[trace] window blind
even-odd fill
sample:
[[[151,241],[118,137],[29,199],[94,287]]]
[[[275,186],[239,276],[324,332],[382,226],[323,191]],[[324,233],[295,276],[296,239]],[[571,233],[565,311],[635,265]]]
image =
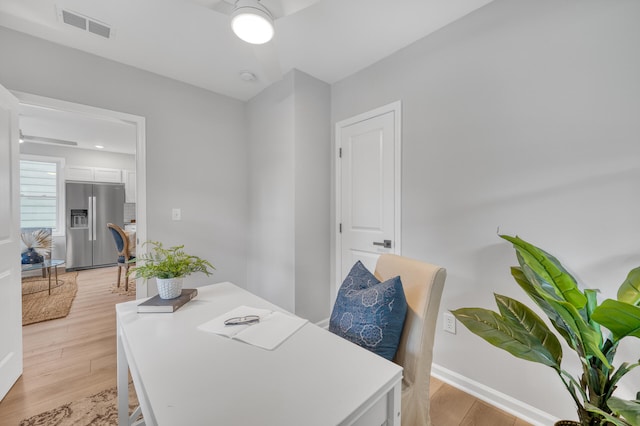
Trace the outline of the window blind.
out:
[[[21,227],[26,228],[42,227],[47,228],[52,228],[55,233],[58,223],[57,162],[50,162],[26,160],[20,160],[20,213]]]

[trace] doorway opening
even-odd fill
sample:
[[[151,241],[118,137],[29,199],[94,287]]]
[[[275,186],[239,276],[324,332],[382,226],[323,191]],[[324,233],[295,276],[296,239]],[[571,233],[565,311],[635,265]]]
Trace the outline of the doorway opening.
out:
[[[12,92],[19,102],[19,114],[21,149],[21,156],[42,161],[53,158],[63,165],[62,176],[58,175],[57,212],[57,224],[53,236],[55,257],[66,259],[69,228],[67,221],[65,182],[72,181],[123,183],[127,193],[121,214],[123,223],[132,226],[135,233],[132,243],[146,240],[146,190],[145,117],[19,92]],[[139,280],[136,284],[137,298],[147,297],[146,284]],[[103,242],[113,246],[113,240]]]

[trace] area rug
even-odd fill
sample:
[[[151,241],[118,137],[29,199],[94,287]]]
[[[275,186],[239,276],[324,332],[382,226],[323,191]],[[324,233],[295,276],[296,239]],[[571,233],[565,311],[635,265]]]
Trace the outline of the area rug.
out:
[[[121,281],[120,287],[117,286],[117,283],[113,283],[111,286],[111,293],[117,294],[125,296],[135,296],[136,294],[136,284],[135,280],[130,280],[128,286],[128,290],[125,290],[125,283]]]
[[[117,397],[117,388],[113,387],[93,395],[58,407],[31,417],[20,422],[19,426],[113,426],[118,426]],[[132,384],[129,387],[129,412],[131,413],[138,404]]]
[[[22,302],[22,312],[23,326],[26,325],[59,318],[66,317],[70,310],[77,291],[77,272],[71,272],[58,275],[58,280],[61,285],[55,288],[55,278],[52,276],[52,283],[51,296],[48,292],[48,278],[36,277],[30,277],[22,279],[22,287],[23,291]]]

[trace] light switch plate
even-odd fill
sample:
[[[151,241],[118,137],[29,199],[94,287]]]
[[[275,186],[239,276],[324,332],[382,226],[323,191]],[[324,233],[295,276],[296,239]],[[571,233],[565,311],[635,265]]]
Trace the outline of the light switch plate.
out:
[[[172,211],[172,220],[176,221],[180,221],[181,219],[181,209],[179,208],[173,208]]]

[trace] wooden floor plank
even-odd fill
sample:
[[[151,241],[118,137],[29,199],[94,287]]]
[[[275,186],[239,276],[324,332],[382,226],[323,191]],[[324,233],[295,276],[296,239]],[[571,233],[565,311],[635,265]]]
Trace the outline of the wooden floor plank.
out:
[[[430,413],[432,426],[439,426],[460,425],[464,419],[465,415],[469,411],[476,400],[475,398],[451,386],[445,384],[430,398]]]
[[[499,411],[485,403],[481,401],[475,401],[471,408],[467,413],[462,421],[461,426],[514,426],[516,419],[515,417],[503,412]]]
[[[78,272],[78,291],[69,315],[65,318],[33,324],[23,327],[24,373],[0,404],[0,423],[7,426],[18,425],[21,420],[71,401],[94,394],[116,384],[116,364],[115,305],[134,298],[112,293],[110,289],[116,278],[116,268],[103,268]]]
[[[443,382],[438,379],[434,377],[432,377],[430,381],[429,394],[430,398],[432,398],[435,393],[444,385],[444,382]]]

